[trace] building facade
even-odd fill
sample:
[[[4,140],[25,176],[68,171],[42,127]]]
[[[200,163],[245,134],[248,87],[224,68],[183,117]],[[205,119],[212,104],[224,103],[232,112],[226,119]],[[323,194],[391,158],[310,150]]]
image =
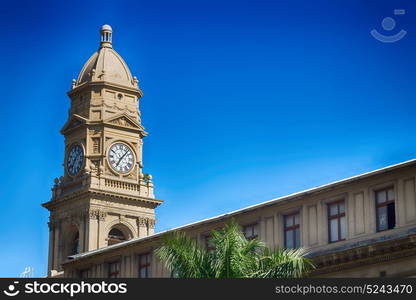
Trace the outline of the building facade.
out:
[[[179,230],[186,232],[197,240],[202,247],[210,247],[210,231],[221,228],[232,217],[238,222],[247,238],[259,238],[271,248],[305,248],[318,267],[308,275],[314,277],[416,277],[416,159],[269,201],[160,233],[153,233],[155,218],[154,209],[163,202],[154,198],[151,176],[142,173],[142,139],[146,134],[141,124],[138,106],[141,94],[136,77],[132,77],[125,63],[112,48],[112,28],[106,25],[102,28],[100,49],[87,62],[68,95],[71,99],[71,107],[68,121],[62,130],[65,140],[65,175],[55,181],[51,200],[43,205],[50,210],[49,276],[60,276],[72,278],[171,277],[170,273],[152,252],[160,245],[162,237],[172,231]]]

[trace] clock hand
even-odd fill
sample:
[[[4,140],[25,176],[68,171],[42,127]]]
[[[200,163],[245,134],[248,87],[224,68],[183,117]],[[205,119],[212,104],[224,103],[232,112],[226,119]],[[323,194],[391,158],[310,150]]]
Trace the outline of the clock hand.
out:
[[[73,166],[76,167],[79,163],[80,158],[78,155],[75,159]]]
[[[126,151],[126,152],[120,159],[116,165],[116,168],[118,166],[121,161],[129,152],[130,151]]]

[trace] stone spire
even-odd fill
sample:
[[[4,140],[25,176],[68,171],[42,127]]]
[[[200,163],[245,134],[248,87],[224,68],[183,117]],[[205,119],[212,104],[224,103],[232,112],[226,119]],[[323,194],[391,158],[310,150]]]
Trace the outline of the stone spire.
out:
[[[103,47],[113,48],[112,47],[112,30],[111,26],[106,24],[102,26],[100,31],[101,37],[101,42],[100,46]]]

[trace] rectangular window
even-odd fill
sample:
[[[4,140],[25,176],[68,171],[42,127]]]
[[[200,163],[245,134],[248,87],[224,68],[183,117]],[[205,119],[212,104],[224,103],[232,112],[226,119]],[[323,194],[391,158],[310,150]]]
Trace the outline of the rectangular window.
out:
[[[297,211],[296,213],[289,215],[284,216],[284,230],[285,244],[285,248],[292,249],[299,248],[300,246],[300,229],[299,214]]]
[[[345,203],[344,201],[336,201],[338,202],[328,203],[328,216],[329,242],[335,242],[347,239],[346,238],[347,230],[346,226]]]
[[[82,278],[88,278],[88,269],[82,269],[84,270],[80,270],[79,273],[79,277]]]
[[[243,231],[244,235],[248,241],[249,240],[256,239],[258,236],[258,223],[254,223],[254,224],[247,225],[243,227]]]
[[[111,278],[119,278],[120,276],[120,261],[116,261],[108,264],[108,270],[109,272],[108,277]]]
[[[146,254],[139,255],[138,259],[139,261],[139,268],[138,272],[139,278],[149,278],[151,275],[151,268],[150,270],[151,264],[151,255],[150,253],[146,253]]]
[[[205,246],[207,251],[213,251],[215,248],[212,242],[212,236],[210,235],[206,235],[205,238]]]
[[[395,228],[395,199],[394,190],[391,186],[390,188],[379,190],[375,192],[376,204],[377,231],[382,231]]]

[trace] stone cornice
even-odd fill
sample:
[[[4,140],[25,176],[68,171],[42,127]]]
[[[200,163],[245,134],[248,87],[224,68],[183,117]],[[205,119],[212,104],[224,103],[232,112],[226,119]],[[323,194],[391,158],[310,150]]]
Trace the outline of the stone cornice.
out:
[[[132,196],[130,195],[113,192],[95,189],[91,188],[89,192],[92,194],[97,195],[108,197],[110,198],[108,199],[121,199],[137,201],[155,205],[155,207],[163,203],[165,201],[157,199],[138,196]]]
[[[88,217],[89,219],[96,220],[104,221],[107,216],[107,212],[105,210],[97,208],[80,208],[75,210],[62,213],[58,216],[51,216],[48,225],[50,231],[56,227],[63,223],[79,224],[84,217]]]
[[[342,251],[337,251],[314,257],[312,259],[315,263],[317,268],[308,275],[312,277],[319,277],[319,275],[336,272],[372,264],[379,263],[416,255],[416,234],[402,238],[375,243]]]
[[[83,125],[88,123],[89,120],[86,118],[78,114],[74,113],[69,118],[60,131],[62,135],[63,134],[64,135],[72,131],[73,130],[78,128]]]
[[[87,197],[88,196],[95,195],[102,196],[108,198],[107,200],[121,199],[147,203],[152,205],[154,208],[163,203],[163,200],[158,200],[158,199],[142,197],[138,196],[134,196],[112,192],[95,189],[90,188],[86,190],[82,190],[65,195],[55,200],[51,200],[41,205],[49,210],[53,210],[64,202],[69,203],[82,199],[83,196]]]
[[[75,130],[81,128],[82,125],[90,130],[96,130],[98,126],[100,129],[104,127],[121,128],[125,131],[135,132],[140,134],[142,138],[148,135],[148,134],[140,123],[136,126],[132,126],[124,125],[120,123],[113,122],[109,122],[106,120],[90,120],[85,118],[82,122],[75,118],[71,117],[61,130],[62,134],[66,135]],[[126,114],[120,114],[119,117],[125,117],[126,119],[133,120],[131,117]],[[78,123],[72,127],[70,126],[73,121],[78,121]],[[137,121],[134,122],[137,123]]]
[[[140,97],[142,97],[143,93],[140,88],[126,87],[128,86],[120,85],[115,83],[111,83],[106,81],[93,81],[91,82],[87,82],[82,84],[67,92],[67,95],[70,96],[76,93],[80,92],[89,87],[99,86],[106,87],[114,88],[120,90],[129,92],[135,94]]]

